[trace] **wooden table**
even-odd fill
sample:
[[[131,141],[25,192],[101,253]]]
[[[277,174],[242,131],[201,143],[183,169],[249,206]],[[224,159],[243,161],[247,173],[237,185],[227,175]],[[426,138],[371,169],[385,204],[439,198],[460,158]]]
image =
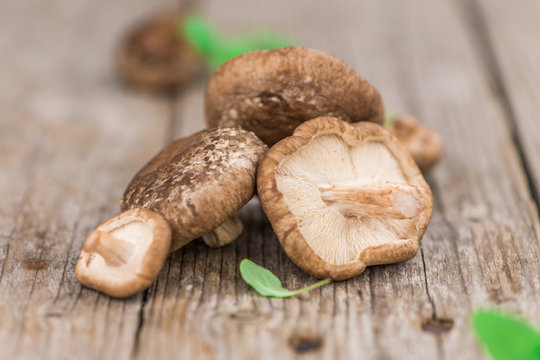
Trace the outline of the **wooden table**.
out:
[[[1,2],[0,9],[0,359],[248,358],[479,359],[483,356],[469,328],[469,316],[473,308],[494,306],[512,310],[540,323],[540,246],[539,242],[540,128],[540,2],[492,0],[339,1],[309,0],[256,2],[249,0],[205,0],[196,5],[213,20],[232,32],[256,24],[286,32],[308,46],[331,52],[349,63],[380,90],[388,108],[413,114],[441,132],[446,144],[446,156],[429,181],[435,198],[433,218],[417,256],[406,263],[369,268],[361,275],[288,300],[258,297],[240,278],[237,264],[246,257],[269,268],[290,288],[300,288],[315,281],[287,259],[256,201],[242,214],[246,230],[234,244],[214,250],[197,241],[170,255],[155,284],[147,292],[120,301],[80,286],[73,272],[83,239],[90,230],[119,211],[119,198],[134,172],[167,142],[204,127],[202,107],[204,79],[171,96],[129,91],[116,77],[113,55],[120,34],[139,17],[173,4],[167,1],[119,0],[31,0]]]

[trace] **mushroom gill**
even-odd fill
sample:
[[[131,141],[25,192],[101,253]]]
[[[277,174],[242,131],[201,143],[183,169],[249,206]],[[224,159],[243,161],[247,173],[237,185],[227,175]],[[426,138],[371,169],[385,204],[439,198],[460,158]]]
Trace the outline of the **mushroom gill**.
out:
[[[412,218],[418,214],[415,189],[407,180],[398,161],[383,142],[367,138],[360,142],[331,133],[326,133],[314,137],[306,144],[280,162],[275,172],[277,188],[283,194],[284,200],[293,216],[297,219],[298,229],[312,250],[323,260],[334,265],[342,265],[357,260],[362,251],[368,248],[406,239],[409,233],[415,227],[415,222]],[[371,202],[369,194],[378,194],[372,197],[381,202],[369,208]],[[351,211],[356,205],[364,210],[360,213]],[[396,213],[392,216],[388,211],[396,207]],[[350,206],[345,206],[348,197]],[[401,190],[392,192],[393,188]],[[381,197],[384,192],[387,196]]]

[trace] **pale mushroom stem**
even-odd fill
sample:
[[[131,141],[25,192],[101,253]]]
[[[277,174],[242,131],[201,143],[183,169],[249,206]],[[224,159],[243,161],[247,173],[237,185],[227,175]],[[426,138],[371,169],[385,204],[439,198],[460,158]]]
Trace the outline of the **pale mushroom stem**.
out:
[[[322,198],[325,203],[338,209],[344,216],[351,217],[368,217],[398,219],[409,219],[418,215],[423,207],[423,198],[421,193],[417,187],[407,184],[389,183],[374,185],[357,185],[349,183],[343,184],[322,185],[318,187]]]
[[[118,239],[107,233],[99,230],[93,230],[86,238],[83,245],[83,250],[84,250],[90,253],[94,252],[102,256],[107,264],[111,266],[119,266],[127,263],[129,260],[135,249],[135,245],[125,240]]]
[[[230,243],[236,239],[242,232],[243,228],[242,222],[235,216],[227,220],[215,229],[207,234],[203,235],[203,239],[206,244],[211,247],[218,247],[223,246]]]

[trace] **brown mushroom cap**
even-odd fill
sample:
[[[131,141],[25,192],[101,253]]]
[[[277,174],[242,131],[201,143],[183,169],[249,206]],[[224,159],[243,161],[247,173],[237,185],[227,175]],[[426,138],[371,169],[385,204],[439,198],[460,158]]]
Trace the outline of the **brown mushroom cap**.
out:
[[[413,117],[406,115],[393,116],[389,124],[384,124],[398,139],[402,143],[412,156],[422,172],[425,176],[429,175],[442,156],[444,149],[443,141],[441,136],[436,130],[423,125]]]
[[[137,207],[147,208],[162,214],[168,221],[173,233],[172,251],[177,250],[192,240],[211,232],[229,219],[254,196],[257,165],[268,148],[252,133],[241,129],[220,128],[205,130],[174,142],[160,152],[137,173],[125,191],[121,203],[122,210]]]
[[[117,55],[118,67],[122,76],[132,85],[153,90],[160,90],[173,88],[183,84],[204,70],[204,62],[194,49],[180,33],[182,16],[176,13],[155,16],[137,25],[127,33],[126,37],[121,42]]]
[[[358,275],[369,265],[394,263],[412,258],[417,252],[418,244],[428,225],[432,209],[432,198],[430,190],[413,159],[395,137],[381,126],[366,122],[352,125],[332,117],[320,117],[304,123],[297,128],[292,136],[284,139],[271,148],[260,163],[258,171],[258,192],[261,203],[286,253],[300,267],[314,276],[342,280]]]
[[[133,209],[119,215],[104,223],[89,234],[84,243],[76,267],[76,275],[81,284],[97,290],[114,297],[128,297],[149,287],[155,280],[169,252],[171,241],[171,231],[165,219],[157,213],[142,209]]]
[[[292,134],[295,128],[303,122],[324,115],[334,116],[350,122],[369,121],[383,124],[384,110],[381,97],[376,89],[345,63],[336,57],[320,51],[299,47],[287,47],[273,50],[249,52],[231,59],[218,68],[210,79],[206,90],[205,105],[206,121],[209,126],[241,127],[254,132],[263,141],[270,146],[283,138]]]

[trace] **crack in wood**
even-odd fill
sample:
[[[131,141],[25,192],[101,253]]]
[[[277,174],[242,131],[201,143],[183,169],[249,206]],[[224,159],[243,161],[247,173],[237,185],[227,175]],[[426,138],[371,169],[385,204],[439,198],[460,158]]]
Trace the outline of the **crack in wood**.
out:
[[[435,318],[437,317],[437,313],[435,304],[433,299],[430,293],[428,284],[426,266],[424,255],[424,251],[421,243],[420,245],[420,252],[421,258],[424,277],[424,280],[426,295],[430,304],[431,304],[432,310],[432,317]]]
[[[323,345],[323,341],[320,336],[306,335],[292,335],[289,340],[289,344],[297,354],[302,354],[315,352],[321,349]]]
[[[421,327],[423,331],[429,332],[438,335],[444,334],[448,332],[453,328],[454,324],[454,320],[452,319],[432,317],[432,318],[424,320]]]
[[[429,289],[425,258],[424,251],[421,242],[420,247],[420,252],[421,258],[424,277],[424,280],[426,295],[431,306],[432,310],[432,317],[428,320],[427,324],[432,324],[437,318],[437,312],[435,302],[432,297],[430,293]],[[442,345],[442,342],[438,337],[436,342],[437,346],[438,358],[441,359],[445,359],[446,357],[444,353],[444,349]],[[422,330],[431,332],[435,334],[440,334],[434,331],[433,330],[437,327],[434,325],[430,325],[425,328],[426,321],[422,325]]]
[[[144,311],[147,303],[149,292],[149,288],[143,292],[142,297],[140,308],[138,314],[138,318],[137,327],[135,331],[134,338],[133,346],[130,357],[132,359],[136,357],[139,351],[140,345],[140,338],[142,331],[144,323],[145,318]]]
[[[79,222],[80,221],[76,220],[73,227],[73,233],[71,237],[70,238],[70,243],[67,251],[65,260],[62,273],[57,292],[52,303],[56,304],[60,294],[65,277],[67,267],[69,263],[71,250],[72,250],[75,237],[77,233]]]

